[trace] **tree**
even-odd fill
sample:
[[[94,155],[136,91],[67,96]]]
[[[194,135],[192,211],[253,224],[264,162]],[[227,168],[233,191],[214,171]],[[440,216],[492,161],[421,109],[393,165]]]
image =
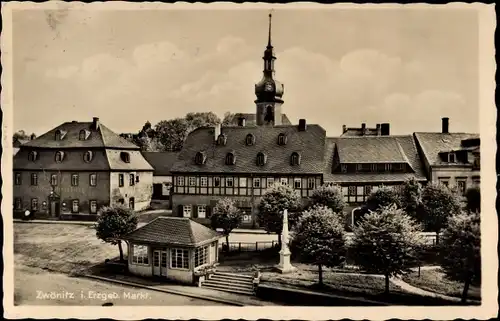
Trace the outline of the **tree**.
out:
[[[392,188],[385,186],[380,186],[376,191],[372,191],[367,200],[366,205],[367,210],[376,211],[380,208],[390,206],[394,204],[399,208],[401,207],[401,202],[397,191]]]
[[[467,210],[471,211],[472,212],[480,212],[481,204],[480,186],[475,186],[468,189],[467,190],[465,196],[467,200],[467,207],[466,205]]]
[[[447,226],[443,233],[443,239],[440,248],[442,252],[443,258],[441,266],[444,271],[446,276],[450,279],[464,283],[464,288],[462,294],[462,303],[466,302],[469,287],[471,283],[480,283],[481,279],[480,235],[480,216],[479,212],[463,212],[454,215],[449,218]]]
[[[267,190],[263,196],[259,205],[259,212],[257,215],[258,224],[263,227],[268,233],[277,233],[279,245],[281,246],[281,235],[283,227],[283,210],[288,209],[290,225],[292,228],[300,214],[299,210],[301,205],[301,198],[299,193],[291,187],[287,185],[280,185],[276,184]]]
[[[233,120],[235,116],[235,114],[228,112],[226,112],[222,121],[222,125],[226,126],[231,125]]]
[[[294,229],[294,237],[293,241],[294,247],[298,252],[299,259],[303,262],[313,264],[318,266],[319,278],[319,284],[323,286],[323,266],[330,267],[340,266],[345,260],[346,253],[345,238],[345,233],[341,219],[339,214],[335,213],[329,208],[325,206],[315,206],[309,210],[304,212]]]
[[[229,198],[223,198],[218,200],[215,207],[213,208],[213,212],[210,218],[211,220],[211,225],[213,229],[221,228],[226,238],[226,243],[229,247],[229,235],[233,229],[237,228],[240,224],[242,220],[242,215],[239,209],[235,205],[233,200]]]
[[[456,194],[455,194],[446,186],[442,184],[428,183],[422,192],[422,203],[424,211],[424,215],[423,220],[428,230],[432,231],[436,233],[436,244],[439,244],[439,233],[446,225],[448,218],[452,215],[460,212],[461,208],[461,204]]]
[[[136,229],[138,221],[137,217],[132,209],[121,205],[107,207],[102,207],[99,211],[97,220],[94,226],[97,237],[107,243],[118,245],[120,254],[120,261],[124,261],[122,245],[120,238],[126,234]]]
[[[389,278],[392,276],[398,276],[408,272],[410,267],[409,263],[415,259],[418,249],[422,242],[420,235],[420,226],[409,216],[399,209],[394,205],[380,208],[378,211],[372,211],[363,217],[360,223],[354,229],[354,234],[352,242],[352,250],[354,262],[362,267],[366,270],[373,273],[382,273],[385,277],[385,293],[389,294]]]
[[[342,192],[339,186],[323,185],[313,191],[312,195],[310,198],[312,202],[313,206],[316,205],[321,205],[330,208],[333,212],[338,213],[343,213],[344,208],[345,204],[343,197]]]

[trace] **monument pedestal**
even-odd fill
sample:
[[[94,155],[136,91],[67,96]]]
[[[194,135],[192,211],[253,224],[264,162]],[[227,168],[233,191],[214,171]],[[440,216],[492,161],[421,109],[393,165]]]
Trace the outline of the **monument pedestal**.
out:
[[[276,266],[275,267],[280,273],[284,274],[293,272],[297,269],[290,263],[290,257],[291,253],[287,248],[280,250],[280,263]]]

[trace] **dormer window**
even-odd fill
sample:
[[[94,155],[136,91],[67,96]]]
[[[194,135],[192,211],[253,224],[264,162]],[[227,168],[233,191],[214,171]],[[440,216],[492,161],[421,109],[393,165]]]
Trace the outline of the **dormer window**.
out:
[[[385,171],[388,172],[392,171],[392,164],[385,164]]]
[[[130,154],[127,152],[121,152],[120,155],[121,160],[126,163],[130,163]]]
[[[281,133],[278,136],[278,145],[286,145],[287,141],[287,136],[285,134]]]
[[[300,165],[301,158],[299,154],[297,152],[293,152],[291,155],[291,160],[290,158],[291,166],[296,166]]]
[[[56,141],[60,141],[62,138],[62,134],[60,130],[57,130],[55,133],[55,139]]]
[[[267,158],[266,155],[261,152],[260,151],[257,155],[257,159],[256,162],[258,166],[264,166],[266,163]]]
[[[88,137],[90,133],[89,131],[82,129],[79,134],[79,140],[86,140]]]
[[[224,134],[220,134],[217,139],[217,144],[222,146],[226,145],[227,139],[227,138]]]
[[[64,152],[60,151],[58,151],[57,153],[56,151],[55,158],[55,162],[57,163],[61,163],[63,161],[64,157]]]
[[[86,151],[84,154],[83,158],[86,163],[88,163],[92,161],[93,157],[93,155],[92,151]]]
[[[31,151],[28,156],[29,161],[36,162],[34,161],[38,160],[38,152],[34,151]]]
[[[247,146],[249,146],[254,145],[255,141],[255,138],[253,134],[248,134],[245,141]]]
[[[228,165],[234,165],[235,163],[235,157],[233,153],[231,152],[227,154],[225,160],[225,164]]]
[[[451,163],[455,163],[456,161],[456,157],[455,153],[451,152],[448,155],[448,162]]]
[[[205,163],[206,159],[206,155],[202,152],[198,152],[195,156],[195,162],[197,165],[201,165]]]

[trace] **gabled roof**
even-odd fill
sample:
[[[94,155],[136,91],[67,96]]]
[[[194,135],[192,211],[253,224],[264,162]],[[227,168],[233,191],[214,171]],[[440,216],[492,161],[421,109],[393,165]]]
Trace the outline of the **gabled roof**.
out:
[[[462,141],[474,138],[479,138],[479,134],[473,133],[450,133],[428,132],[418,132],[413,134],[421,148],[423,154],[430,166],[450,164],[441,160],[440,153],[459,150],[463,150]]]
[[[237,126],[238,124],[238,119],[241,117],[245,118],[245,122],[247,126],[249,125],[253,126],[256,125],[256,114],[254,113],[236,113],[232,119],[229,125],[230,126]],[[286,114],[282,114],[282,125],[292,125],[291,121],[289,119]]]
[[[215,140],[215,131],[213,127],[200,128],[190,133],[171,171],[173,172],[208,173],[218,172],[223,173],[274,173],[279,174],[296,173],[307,174],[322,173],[324,165],[323,161],[326,132],[320,125],[307,125],[306,131],[299,131],[298,126],[292,125],[283,125],[281,126],[262,126],[222,127],[221,131],[227,138],[227,145],[216,145]],[[302,162],[297,166],[291,166],[290,157],[293,152],[299,153]],[[195,162],[195,155],[199,152],[203,152],[207,158],[205,164],[199,166]],[[263,166],[256,165],[256,157],[259,152],[264,153],[267,158],[267,163]],[[236,159],[235,165],[225,165],[225,156],[232,151]],[[287,140],[286,145],[278,145],[278,137],[280,133],[286,134]],[[252,134],[256,142],[248,147],[245,143],[247,134]]]
[[[174,217],[158,217],[149,223],[127,234],[122,239],[129,241],[140,243],[150,243],[191,247],[200,246],[216,240],[223,237],[215,231],[207,227],[188,218]]]
[[[23,147],[46,148],[114,148],[139,150],[140,148],[112,131],[100,122],[97,129],[95,129],[92,122],[74,122],[66,122],[56,127],[44,134],[22,145]],[[79,140],[79,135],[81,130],[85,130],[89,132],[89,137],[85,140]],[[55,140],[55,134],[58,130],[65,133],[63,140]]]
[[[172,175],[170,171],[172,167],[177,159],[179,152],[142,152],[142,154],[147,161],[153,167],[155,176],[167,176]]]
[[[325,146],[325,156],[324,181],[329,182],[345,183],[350,182],[364,182],[368,183],[373,182],[379,183],[390,182],[401,182],[409,178],[414,178],[421,181],[426,181],[425,172],[418,153],[413,137],[410,135],[402,136],[379,136],[375,137],[371,136],[355,137],[331,137],[327,138]],[[332,173],[335,153],[337,151],[340,163],[407,163],[413,171],[413,173]]]
[[[30,139],[15,139],[13,143],[13,147],[15,148],[19,148],[20,146],[25,144],[26,143],[30,141]]]

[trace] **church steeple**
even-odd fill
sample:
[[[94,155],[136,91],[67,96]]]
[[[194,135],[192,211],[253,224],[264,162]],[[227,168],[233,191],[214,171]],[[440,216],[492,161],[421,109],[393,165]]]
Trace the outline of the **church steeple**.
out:
[[[266,124],[277,125],[281,125],[281,105],[283,102],[282,98],[284,91],[284,86],[275,79],[274,63],[276,59],[272,42],[272,15],[270,12],[269,16],[268,43],[263,56],[264,64],[263,77],[259,83],[255,85],[255,93],[257,97],[255,102],[257,106],[257,124],[262,125]]]

